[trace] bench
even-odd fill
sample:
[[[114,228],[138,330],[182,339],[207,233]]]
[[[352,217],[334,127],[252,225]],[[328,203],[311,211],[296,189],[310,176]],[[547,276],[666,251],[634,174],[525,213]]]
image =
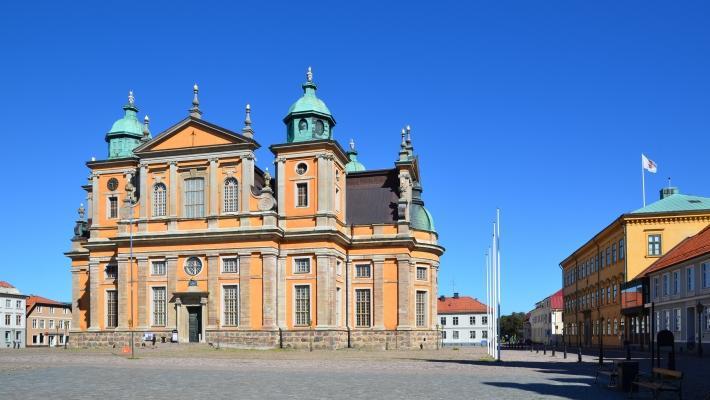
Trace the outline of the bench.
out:
[[[603,366],[598,369],[596,373],[595,380],[595,385],[598,381],[599,375],[607,376],[609,381],[608,383],[608,387],[616,387],[617,383],[618,374],[618,370],[614,364],[610,364],[608,368]]]
[[[683,373],[679,371],[671,370],[663,368],[652,368],[653,375],[649,376],[639,375],[636,380],[632,382],[632,387],[636,385],[639,389],[644,388],[649,389],[653,394],[653,398],[657,399],[659,394],[664,391],[677,392],[679,399],[682,399],[682,383]],[[630,394],[633,395],[633,389]]]

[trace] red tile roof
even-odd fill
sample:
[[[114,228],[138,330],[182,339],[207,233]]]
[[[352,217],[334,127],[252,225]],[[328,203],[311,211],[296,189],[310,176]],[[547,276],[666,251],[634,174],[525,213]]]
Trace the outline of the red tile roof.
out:
[[[647,276],[652,273],[697,257],[703,255],[710,253],[710,224],[697,234],[687,238],[682,241],[663,256],[657,260],[646,269],[639,274],[639,276]]]
[[[466,313],[486,313],[486,305],[471,297],[467,296],[461,296],[457,298],[443,296],[438,299],[437,308],[439,314]]]
[[[563,307],[563,291],[561,288],[560,290],[556,292],[550,296],[550,303],[551,309],[562,309]]]
[[[5,281],[0,281],[0,287],[7,288],[15,288],[14,286],[9,283]]]
[[[56,301],[40,296],[34,295],[29,295],[26,301],[26,309],[28,314],[36,304],[46,305],[69,306],[69,304]]]

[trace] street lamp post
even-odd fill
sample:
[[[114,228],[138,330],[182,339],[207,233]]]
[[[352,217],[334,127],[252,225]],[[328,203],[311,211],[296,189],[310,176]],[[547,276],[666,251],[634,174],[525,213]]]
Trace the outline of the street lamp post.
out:
[[[134,188],[130,180],[126,185],[126,190],[128,194],[125,199],[123,208],[124,214],[124,218],[128,217],[129,225],[129,260],[128,264],[130,272],[130,278],[129,282],[130,286],[130,314],[129,318],[130,340],[130,348],[131,354],[130,358],[134,358],[134,330],[133,311],[134,307],[133,300],[133,232],[133,210],[138,204],[135,200]]]

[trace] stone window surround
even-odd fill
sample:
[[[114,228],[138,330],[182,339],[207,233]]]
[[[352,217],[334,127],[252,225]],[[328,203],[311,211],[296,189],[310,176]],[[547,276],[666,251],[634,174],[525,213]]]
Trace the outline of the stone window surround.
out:
[[[301,179],[295,180],[293,184],[294,192],[294,208],[305,209],[309,208],[311,205],[311,187],[310,180],[315,178],[309,178],[307,179]],[[306,199],[305,205],[299,205],[299,198],[298,187],[301,183],[306,185],[306,196],[305,201]]]
[[[294,255],[292,258],[292,274],[297,275],[311,274],[313,270],[312,265],[313,267],[313,257],[311,256],[302,256]],[[297,260],[301,260],[302,259],[307,259],[308,261],[308,271],[306,272],[298,272],[297,269]]]
[[[307,286],[309,295],[309,319],[311,320],[311,324],[313,323],[313,304],[313,294],[312,287],[311,283],[299,282],[291,285],[292,289],[292,303],[292,326],[296,329],[309,329],[310,325],[300,325],[296,323],[296,286]]]
[[[243,194],[240,189],[240,180],[235,177],[231,174],[225,174],[222,180],[222,184],[220,188],[220,192],[218,195],[221,200],[219,207],[220,209],[219,215],[235,215],[240,213],[240,199]],[[226,191],[227,183],[231,181],[236,182],[236,196],[234,200],[235,204],[235,211],[225,211],[226,195]]]
[[[241,294],[240,287],[240,283],[223,283],[219,285],[220,294],[219,292],[220,304],[220,310],[219,314],[221,318],[219,321],[220,328],[236,328],[240,327],[240,316],[241,306],[240,298]],[[236,286],[237,290],[237,298],[236,321],[236,325],[228,325],[224,324],[224,317],[225,309],[224,294],[225,292],[224,287],[227,286]]]
[[[150,320],[150,327],[167,327],[168,311],[168,306],[169,300],[167,284],[161,283],[161,284],[147,285],[147,289],[150,294],[150,306],[148,315]],[[155,295],[154,288],[163,288],[165,293],[164,310],[165,311],[163,317],[165,322],[164,324],[156,325],[154,319],[154,293]]]
[[[105,195],[106,207],[106,211],[105,216],[107,220],[117,220],[121,217],[120,213],[121,205],[120,196],[112,192]],[[117,208],[116,217],[111,217],[111,199],[116,198]]]
[[[416,280],[424,282],[425,281],[429,281],[429,269],[427,265],[423,265],[417,264],[416,267]],[[419,272],[423,269],[424,271],[424,277],[420,278]]]
[[[118,292],[118,290],[114,288],[107,288],[103,290],[104,296],[103,300],[104,306],[104,330],[113,330],[117,329],[119,324],[118,317],[119,310],[118,309],[118,303],[120,302]],[[108,298],[108,292],[116,292],[116,317],[117,321],[116,326],[109,326],[109,318],[108,313],[109,315]]]
[[[225,255],[220,255],[219,258],[219,273],[222,274],[237,275],[237,277],[240,273],[240,255],[238,254],[229,254]],[[226,259],[236,259],[237,264],[236,268],[236,272],[228,272],[224,270],[224,260]]]
[[[353,294],[354,298],[353,298],[355,305],[354,311],[355,329],[372,329],[374,324],[373,315],[373,306],[372,308],[373,299],[372,292],[373,292],[372,288],[366,287],[354,287],[353,290]],[[357,290],[364,290],[369,292],[369,321],[368,325],[358,325],[357,322],[358,313],[357,312]]]
[[[150,276],[166,276],[167,274],[167,259],[163,257],[159,258],[151,258],[149,259],[150,265]],[[165,265],[163,265],[164,273],[162,274],[157,274],[153,272],[155,272],[154,265],[155,262],[161,262]]]
[[[193,279],[197,277],[204,272],[205,268],[204,269],[206,262],[205,264],[204,256],[196,255],[189,255],[183,260],[182,265],[183,270],[190,278],[188,279]],[[200,263],[200,269],[196,274],[192,275],[188,273],[186,267],[187,267],[187,263],[191,258],[196,258]]]
[[[363,279],[368,280],[372,279],[373,273],[373,269],[372,264],[370,261],[362,260],[364,261],[359,261],[353,262],[354,268],[354,275],[353,279]],[[367,276],[359,276],[358,273],[358,266],[365,266],[365,264],[368,268],[368,272]]]
[[[414,324],[417,328],[429,326],[430,308],[430,294],[428,289],[423,289],[417,288],[415,289],[414,298],[415,302],[414,307]],[[417,297],[420,292],[425,293],[424,298],[423,323],[421,325],[417,323]]]

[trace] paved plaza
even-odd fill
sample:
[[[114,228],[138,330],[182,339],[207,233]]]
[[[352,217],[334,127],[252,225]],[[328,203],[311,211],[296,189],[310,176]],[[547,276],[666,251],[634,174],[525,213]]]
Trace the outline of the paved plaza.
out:
[[[453,350],[368,352],[364,351],[286,351],[278,350],[258,351],[225,349],[217,350],[205,346],[164,345],[157,349],[137,349],[137,359],[129,359],[118,351],[46,349],[29,349],[0,352],[0,386],[3,399],[194,399],[198,398],[263,399],[448,399],[456,398],[477,399],[547,398],[602,399],[625,398],[626,396],[594,384],[595,357],[585,355],[583,363],[576,363],[576,355],[570,355],[565,361],[559,352],[555,357],[526,351],[503,351],[502,356],[506,361],[499,364],[486,360],[484,350],[480,348]],[[686,391],[684,398],[696,398],[693,394]],[[646,394],[635,398],[651,398]]]

